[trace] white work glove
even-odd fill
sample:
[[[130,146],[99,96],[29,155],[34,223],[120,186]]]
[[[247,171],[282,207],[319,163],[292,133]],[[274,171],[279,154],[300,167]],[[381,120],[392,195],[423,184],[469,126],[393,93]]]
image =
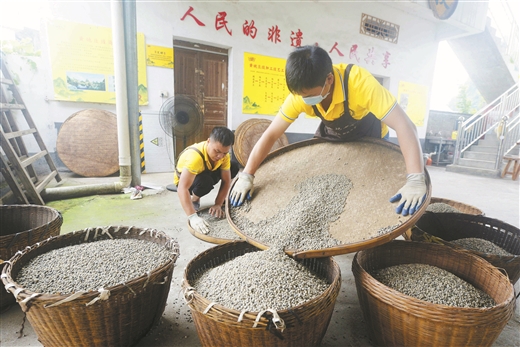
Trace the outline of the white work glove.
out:
[[[209,232],[209,225],[206,220],[205,220],[196,213],[194,213],[188,217],[191,227],[198,232],[202,233],[203,234],[208,234]]]
[[[394,202],[400,200],[397,208],[396,209],[396,213],[405,216],[409,214],[412,215],[419,209],[426,195],[425,173],[415,173],[407,175],[407,181],[405,185],[397,192],[397,194],[390,198],[390,202]]]
[[[252,198],[254,190],[253,182],[254,176],[248,173],[240,172],[238,175],[238,179],[234,185],[232,190],[230,194],[230,202],[233,207],[241,206],[246,196],[249,201]]]

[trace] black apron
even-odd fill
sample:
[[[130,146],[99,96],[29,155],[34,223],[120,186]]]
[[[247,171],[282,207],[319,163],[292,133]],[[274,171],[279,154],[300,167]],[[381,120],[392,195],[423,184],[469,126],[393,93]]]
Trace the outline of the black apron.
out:
[[[208,171],[209,170],[206,163],[203,153],[200,150],[193,146],[189,146],[182,151],[177,158],[177,159],[175,162],[175,171],[177,175],[178,179],[180,179],[181,174],[182,173],[178,171],[177,166],[178,160],[182,154],[186,151],[191,149],[192,150],[196,151],[201,157],[203,161],[204,165],[205,171]]]
[[[345,99],[344,106],[345,112],[338,119],[331,121],[325,120],[315,105],[312,105],[315,115],[321,119],[321,122],[313,137],[322,138],[328,141],[341,142],[345,142],[354,141],[366,136],[381,139],[381,121],[371,113],[369,113],[360,120],[357,120],[352,117],[353,112],[348,108],[348,81],[350,72],[353,64],[349,64],[345,70],[344,79]]]

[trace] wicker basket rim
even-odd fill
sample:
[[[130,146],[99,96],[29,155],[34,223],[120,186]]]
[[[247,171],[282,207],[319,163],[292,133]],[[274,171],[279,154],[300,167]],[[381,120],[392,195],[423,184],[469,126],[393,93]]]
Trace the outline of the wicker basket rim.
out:
[[[516,236],[520,239],[520,229],[509,223],[493,218],[482,215],[470,215],[463,213],[451,213],[439,214],[435,214],[436,218],[452,218],[452,217],[470,220],[482,225],[487,224],[491,226],[497,225],[504,225],[510,228],[506,231],[516,230]],[[473,250],[467,250],[462,247],[452,243],[452,241],[442,239],[443,242],[449,243],[449,246],[458,250],[462,250],[471,252],[480,256],[491,257],[495,257],[499,259],[502,259],[506,262],[511,261],[520,257],[520,254],[514,254],[510,256],[506,256],[493,254],[489,253],[485,253]],[[433,235],[422,230],[416,225],[414,227],[429,235]],[[424,214],[431,213],[432,212],[427,212]]]
[[[460,211],[460,213],[467,214],[484,216],[485,215],[483,210],[472,205],[458,201],[450,199],[438,197],[434,197],[432,196],[429,204],[440,203],[444,203],[453,207],[460,210],[461,206],[465,209],[464,211]],[[457,213],[455,212],[448,212],[451,213]]]
[[[18,252],[8,261],[4,263],[5,265],[2,271],[2,281],[4,285],[15,284],[8,289],[12,293],[19,291],[18,295],[22,300],[35,295],[39,295],[30,300],[39,301],[47,301],[52,300],[56,302],[70,297],[73,293],[59,294],[39,293],[33,292],[19,285],[11,276],[12,266],[25,255],[30,252],[51,242],[54,242],[67,233],[49,238],[34,245],[26,247],[24,250]],[[127,232],[131,232],[142,231],[138,236],[142,235],[143,231],[148,232],[156,238],[163,237],[170,240],[171,248],[171,256],[168,261],[160,265],[149,273],[149,275],[145,274],[134,278],[122,284],[104,288],[103,289],[110,291],[112,296],[130,286],[143,281],[157,274],[162,272],[168,267],[174,265],[179,255],[179,246],[177,242],[163,232],[152,229],[147,229],[134,227],[118,226],[118,231],[122,228],[127,228]],[[91,291],[85,293],[75,301],[87,300],[90,301],[95,297],[99,296],[99,291]],[[70,232],[79,238],[91,231],[87,229]],[[97,241],[98,235],[94,235],[94,240],[87,240],[91,242]],[[110,228],[112,227],[97,227],[101,229]],[[77,243],[79,244],[84,243],[85,241]]]
[[[0,235],[0,239],[6,239],[24,233],[31,233],[38,229],[40,229],[51,223],[59,223],[60,227],[63,222],[62,214],[57,210],[51,207],[42,205],[35,205],[31,204],[23,205],[17,204],[19,205],[0,205],[0,211],[5,210],[17,208],[17,209],[34,210],[44,210],[54,217],[53,219],[46,223],[29,229],[4,235]]]
[[[423,300],[417,299],[411,296],[409,296],[389,287],[378,281],[368,272],[361,267],[360,266],[360,271],[365,275],[369,277],[369,281],[371,284],[384,289],[393,295],[400,298],[405,299],[411,303],[410,307],[411,306],[418,308],[424,308],[425,305],[435,307],[439,309],[445,310],[465,312],[469,313],[478,312],[487,312],[495,310],[500,310],[505,307],[509,305],[509,301],[507,301],[491,307],[481,308],[477,308],[459,307],[433,303]],[[386,303],[391,304],[395,304],[394,300],[388,300],[380,297],[380,299]],[[413,310],[409,313],[413,315]],[[513,294],[511,300],[514,296]]]
[[[479,256],[488,258],[489,257],[495,257],[499,259],[501,259],[507,262],[507,261],[511,261],[520,257],[520,253],[519,255],[514,254],[510,256],[508,255],[501,255],[490,253],[486,253],[474,250],[469,249],[465,249],[465,248],[456,244],[451,241],[442,240],[445,242],[449,244],[450,246],[459,251],[465,251],[479,255]]]
[[[311,304],[317,301],[330,292],[335,282],[337,282],[337,279],[341,279],[341,275],[339,275],[338,278],[334,280],[334,282],[329,284],[327,288],[324,292],[317,296],[299,305],[292,307],[288,309],[280,310],[276,311],[280,314],[290,313],[290,311],[299,308],[303,306]],[[230,308],[224,306],[216,302],[214,306],[221,307],[225,311],[227,311],[233,315],[239,316],[241,312],[237,310]],[[194,289],[193,293],[201,302],[206,302],[208,306],[211,302]],[[187,280],[183,280],[183,286],[186,288],[192,288]],[[261,311],[246,311],[249,313],[254,314],[254,318]]]
[[[338,274],[323,293],[299,305],[287,309],[275,311],[280,315],[288,315],[292,313],[290,312],[304,306],[309,306],[316,303],[333,291],[335,285],[341,284],[341,270],[338,263],[330,256],[331,265],[337,270]],[[204,304],[205,308],[206,307],[213,303],[203,296],[193,288],[187,279],[188,275],[189,265],[185,268],[182,285],[185,290],[189,288],[193,289],[193,300],[197,300]],[[241,311],[226,307],[216,302],[212,307],[217,307],[230,316],[239,318]],[[245,311],[243,322],[246,318],[253,322],[254,322],[257,316],[260,311]],[[190,261],[191,263],[203,257],[208,254],[207,252],[212,250],[211,248],[205,252],[201,253]],[[245,241],[232,241],[235,242],[247,242]],[[189,304],[191,308],[193,306]]]
[[[356,267],[368,280],[371,284],[383,289],[393,295],[393,296],[407,300],[412,308],[409,312],[410,315],[421,316],[415,314],[413,308],[422,309],[426,306],[433,307],[443,312],[450,312],[459,311],[465,313],[487,312],[500,311],[511,304],[515,297],[512,285],[510,287],[510,292],[507,300],[491,307],[481,308],[477,308],[457,307],[440,304],[437,304],[415,298],[402,293],[389,287],[378,281],[358,263],[358,257],[359,251],[354,257],[352,264],[353,268]],[[485,260],[472,254],[465,252],[461,252],[455,249],[449,248],[448,252],[456,252],[460,256],[472,257],[475,262],[480,265],[491,269],[491,271],[497,271],[509,284],[509,279],[499,270]],[[395,305],[395,301],[391,300],[388,298],[379,297],[379,299],[390,305]],[[430,243],[421,243],[423,244],[436,247],[446,247],[446,246]],[[396,240],[391,242],[395,242],[418,243],[413,241],[406,241]]]

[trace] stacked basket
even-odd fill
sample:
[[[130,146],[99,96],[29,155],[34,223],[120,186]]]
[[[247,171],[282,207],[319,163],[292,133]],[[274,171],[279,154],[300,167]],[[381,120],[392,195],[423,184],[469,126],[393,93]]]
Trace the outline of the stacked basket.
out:
[[[466,251],[479,256],[499,268],[505,270],[510,280],[513,284],[517,282],[520,277],[520,229],[514,226],[496,219],[483,216],[472,215],[459,213],[425,213],[416,223],[416,227],[412,229],[411,240],[416,241],[435,241],[460,250],[461,247],[449,242],[451,241],[464,238],[479,238],[489,241],[502,248],[512,254],[509,256],[504,256],[484,253],[471,250]]]
[[[0,208],[0,219],[2,223],[2,227],[0,239],[0,257],[2,261],[7,261],[17,252],[29,246],[53,236],[59,235],[61,226],[63,222],[61,214],[56,210],[47,206],[33,205],[2,205]],[[15,298],[11,294],[1,290],[0,299],[0,310],[12,304],[15,303]],[[4,264],[0,265],[0,271],[2,271]]]
[[[430,201],[430,205],[436,203],[442,203],[450,206],[456,209],[461,213],[473,215],[484,215],[483,211],[478,208],[468,204],[453,200],[449,199],[442,198],[436,197],[432,197]]]
[[[2,280],[6,288],[15,295],[22,309],[26,314],[41,343],[46,346],[125,346],[134,344],[149,331],[152,326],[159,320],[164,310],[170,287],[174,265],[179,253],[178,244],[164,233],[153,229],[145,229],[133,227],[113,227],[91,228],[62,235],[43,241],[25,249],[15,255],[4,269],[2,275]],[[65,295],[34,293],[14,281],[22,267],[32,259],[49,251],[77,244],[115,238],[144,240],[164,246],[169,253],[169,260],[150,272],[116,286],[105,288],[102,292],[95,291]]]
[[[483,216],[484,212],[476,207],[471,205],[454,200],[436,197],[431,197],[429,205],[437,203],[445,204],[452,207],[458,211],[458,213],[473,215],[478,216]],[[407,240],[412,240],[412,233],[414,232],[413,228],[409,228],[402,236]],[[427,210],[425,214],[435,213]],[[445,214],[449,214],[453,212],[449,212]]]

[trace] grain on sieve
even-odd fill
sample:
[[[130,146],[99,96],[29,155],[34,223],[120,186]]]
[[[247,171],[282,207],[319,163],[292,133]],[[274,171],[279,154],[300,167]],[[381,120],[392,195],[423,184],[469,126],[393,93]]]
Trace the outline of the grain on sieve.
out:
[[[261,242],[271,246],[282,247],[299,250],[307,250],[327,248],[339,245],[340,241],[330,236],[329,225],[338,219],[344,209],[348,193],[352,187],[352,183],[345,175],[327,174],[312,177],[296,185],[298,192],[290,201],[286,207],[280,210],[270,218],[254,223],[247,219],[247,213],[251,207],[248,202],[241,207],[230,210],[232,220],[243,233]]]
[[[202,211],[198,211],[198,215],[208,222],[209,226],[209,232],[207,235],[212,237],[226,239],[239,240],[240,238],[232,229],[228,222],[226,218],[220,218],[212,216],[209,212],[209,210]]]

